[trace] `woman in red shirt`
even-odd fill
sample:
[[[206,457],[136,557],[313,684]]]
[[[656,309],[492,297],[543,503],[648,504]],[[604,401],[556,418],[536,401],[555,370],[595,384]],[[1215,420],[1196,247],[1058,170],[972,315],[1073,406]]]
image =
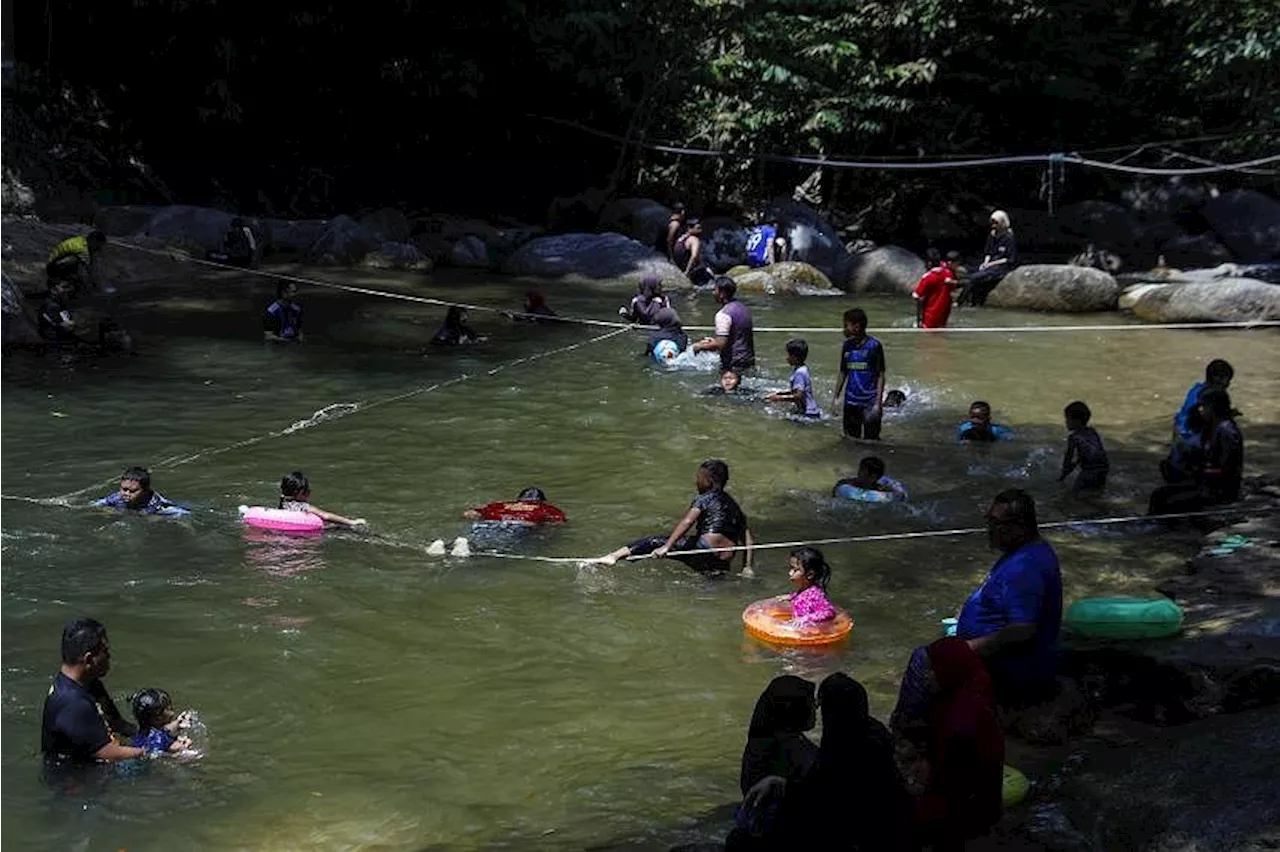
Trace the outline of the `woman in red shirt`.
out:
[[[928,249],[927,258],[930,267],[921,278],[915,288],[912,295],[919,302],[920,312],[919,326],[928,329],[946,327],[952,305],[951,291],[956,284],[954,251],[944,262],[936,249]]]

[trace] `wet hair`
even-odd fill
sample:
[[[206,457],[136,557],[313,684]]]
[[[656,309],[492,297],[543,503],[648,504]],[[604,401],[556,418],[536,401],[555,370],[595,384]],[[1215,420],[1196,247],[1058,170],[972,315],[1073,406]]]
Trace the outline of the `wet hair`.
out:
[[[809,582],[825,591],[831,575],[831,570],[822,553],[817,549],[806,545],[795,549],[791,552],[790,557],[798,561],[805,577]]]
[[[1224,379],[1225,383],[1229,383],[1232,379],[1234,375],[1234,370],[1230,363],[1222,359],[1215,359],[1210,361],[1206,368],[1206,382],[1213,384],[1219,384],[1215,379]]]
[[[144,491],[150,489],[150,474],[146,469],[140,466],[133,466],[124,470],[120,477],[120,482],[129,481],[137,481]]]
[[[734,388],[737,388],[741,382],[741,376],[737,371],[731,370],[726,370],[721,373],[721,380],[722,386],[726,375],[727,376],[733,376],[733,380]]]
[[[86,236],[86,241],[90,248],[99,248],[103,246],[107,243],[107,238],[104,232],[96,229],[90,231]]]
[[[727,300],[735,299],[737,286],[736,282],[732,278],[722,275],[716,277],[712,282],[716,291],[722,293]]]
[[[907,394],[903,391],[899,389],[894,389],[886,392],[884,398],[883,405],[887,407],[892,407],[903,404],[907,398]]]
[[[305,474],[300,471],[294,471],[283,477],[280,483],[280,492],[283,498],[294,498],[301,494],[310,492],[309,481]]]
[[[146,688],[135,693],[131,699],[133,713],[139,727],[143,729],[149,729],[158,727],[162,724],[165,713],[172,706],[170,697],[164,689]]]
[[[91,618],[77,618],[68,622],[64,627],[61,640],[61,654],[62,662],[67,665],[74,665],[82,662],[84,656],[103,646],[107,641],[107,633],[104,625]]]
[[[1221,420],[1231,419],[1232,413],[1232,406],[1230,396],[1227,391],[1217,388],[1211,388],[1201,393],[1199,399],[1199,405],[1207,411],[1212,412],[1215,417]]]
[[[978,400],[971,403],[969,407],[970,413],[975,409],[985,410],[989,415],[991,412],[991,408],[990,404],[984,401]]]
[[[805,365],[809,351],[808,343],[802,339],[797,338],[791,340],[786,343],[786,351],[788,355],[795,358],[800,365]]]
[[[1031,495],[1021,489],[1013,488],[1001,492],[993,499],[993,506],[1005,507],[1008,520],[1019,524],[1033,531],[1038,531],[1038,525],[1035,502]]]
[[[699,465],[699,470],[705,472],[714,490],[723,490],[726,486],[729,480],[729,467],[725,461],[718,459],[708,459]]]
[[[1081,401],[1076,401],[1071,403],[1064,408],[1064,416],[1067,420],[1078,422],[1083,425],[1088,425],[1091,418],[1091,411],[1087,405]]]
[[[951,263],[957,263],[960,261],[961,257],[959,252],[955,250],[947,251],[946,260]]]
[[[942,257],[941,252],[937,249],[933,247],[929,247],[926,252],[925,259],[926,263],[930,266],[935,266],[941,263]]]
[[[860,324],[864,331],[868,325],[867,315],[864,310],[857,308],[852,308],[845,311],[843,315],[843,321],[845,325]]]
[[[874,456],[869,456],[863,458],[859,463],[859,472],[865,472],[877,479],[885,475],[886,469],[884,461],[878,457]]]
[[[544,491],[540,488],[532,486],[526,488],[521,491],[517,498],[518,501],[530,501],[545,502],[547,498]]]

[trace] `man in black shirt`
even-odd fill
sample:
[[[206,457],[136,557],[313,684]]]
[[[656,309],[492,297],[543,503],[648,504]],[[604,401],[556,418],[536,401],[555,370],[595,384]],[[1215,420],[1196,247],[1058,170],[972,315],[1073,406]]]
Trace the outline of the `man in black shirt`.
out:
[[[100,680],[110,669],[110,651],[105,626],[92,619],[78,617],[64,627],[61,646],[62,666],[50,688],[44,704],[41,749],[47,763],[83,765],[99,762],[116,762],[143,757],[144,749],[119,744],[118,737],[130,737],[136,732],[134,726],[124,720]]]
[[[984,305],[989,294],[1012,269],[1018,265],[1018,251],[1008,214],[1001,210],[995,210],[990,218],[991,229],[986,242],[983,261],[978,270],[971,275],[957,300],[958,304]]]

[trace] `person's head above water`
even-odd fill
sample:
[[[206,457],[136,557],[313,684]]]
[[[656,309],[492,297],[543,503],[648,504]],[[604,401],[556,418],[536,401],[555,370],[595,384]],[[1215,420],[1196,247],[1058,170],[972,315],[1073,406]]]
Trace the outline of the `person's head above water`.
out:
[[[716,277],[713,281],[715,299],[718,303],[727,304],[735,299],[737,286],[736,282],[732,278],[722,275]]]
[[[176,715],[173,711],[171,699],[168,693],[164,689],[148,688],[139,691],[132,696],[131,703],[135,718],[140,728],[147,729],[160,727],[172,721]]]
[[[517,501],[522,502],[545,502],[547,498],[544,491],[540,488],[535,486],[531,486],[522,490],[517,497]]]
[[[1020,489],[1007,489],[996,496],[986,514],[986,523],[990,545],[1006,554],[1039,537],[1035,503],[1031,495]]]
[[[733,370],[726,370],[721,374],[719,383],[725,392],[730,393],[738,389],[741,382],[740,374]]]
[[[791,340],[786,343],[786,350],[789,364],[796,366],[802,366],[806,363],[809,350],[807,342],[802,339],[797,338]]]
[[[727,463],[719,459],[710,459],[705,461],[699,466],[696,477],[696,487],[700,494],[712,490],[721,491],[726,487],[729,480],[729,469]]]
[[[120,475],[119,492],[123,501],[130,507],[140,507],[146,504],[150,499],[152,494],[150,473],[139,465],[127,469]]]
[[[985,426],[991,424],[991,407],[986,401],[974,401],[969,408],[969,421],[980,426]]]
[[[900,407],[906,402],[907,396],[905,392],[899,389],[894,389],[886,392],[884,399],[882,404],[884,408],[893,408]]]
[[[1206,384],[1226,389],[1230,385],[1234,375],[1234,369],[1227,361],[1220,359],[1214,359],[1206,366]]]
[[[1076,401],[1071,403],[1064,408],[1064,419],[1069,429],[1077,429],[1087,427],[1091,418],[1091,412],[1087,404],[1081,401]]]
[[[106,676],[110,667],[110,652],[106,628],[99,622],[90,618],[76,618],[66,623],[62,632],[61,645],[61,659],[64,667],[73,669],[84,678],[76,677],[77,680],[90,680]]]
[[[294,471],[283,477],[280,484],[280,493],[282,498],[293,499],[305,501],[310,497],[310,490],[309,481],[305,474],[300,471]]]
[[[868,319],[865,311],[859,308],[852,308],[844,312],[843,317],[843,326],[846,337],[857,339],[865,335],[868,324]]]
[[[878,483],[879,479],[885,475],[886,471],[886,466],[881,458],[874,456],[863,457],[859,463],[858,472],[858,479],[867,481],[873,484]]]
[[[759,697],[754,708],[748,732],[748,737],[767,737],[782,733],[799,733],[811,729],[816,722],[815,686],[812,682],[793,675],[783,675],[773,679]]]
[[[463,308],[459,306],[453,306],[448,309],[445,320],[445,327],[454,328],[460,326],[467,318],[467,311]]]
[[[788,563],[789,578],[794,585],[801,589],[816,585],[825,591],[831,575],[831,570],[823,555],[818,549],[806,545],[795,549],[791,552]]]

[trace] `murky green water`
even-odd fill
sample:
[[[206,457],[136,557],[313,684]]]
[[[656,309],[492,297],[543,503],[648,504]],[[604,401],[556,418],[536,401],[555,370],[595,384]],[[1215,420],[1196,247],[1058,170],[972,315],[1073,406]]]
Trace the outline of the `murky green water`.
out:
[[[229,278],[149,289],[134,301],[142,357],[68,369],[15,357],[4,364],[3,492],[47,498],[112,478],[125,464],[152,464],[160,491],[197,509],[190,522],[153,521],[9,501],[3,502],[3,829],[6,842],[29,849],[343,849],[656,847],[715,836],[724,826],[700,817],[736,798],[737,763],[753,701],[768,679],[786,670],[816,677],[840,668],[867,682],[879,713],[887,713],[909,648],[931,638],[992,561],[980,537],[831,546],[832,595],[857,621],[853,642],[830,653],[775,652],[744,638],[738,614],[749,601],[786,590],[785,550],[762,554],[757,580],[706,581],[676,563],[648,562],[609,569],[489,559],[435,560],[421,553],[427,542],[465,532],[461,510],[539,484],[572,522],[522,544],[531,554],[599,554],[637,535],[667,531],[689,502],[695,465],[709,455],[730,461],[733,492],[764,542],[978,524],[989,497],[1014,483],[1038,495],[1044,520],[1142,510],[1174,409],[1212,356],[1232,360],[1252,470],[1274,464],[1280,413],[1280,336],[1259,332],[1168,332],[955,336],[885,335],[891,387],[907,387],[913,400],[887,422],[880,452],[916,498],[909,506],[836,505],[825,495],[863,452],[839,440],[838,420],[805,427],[755,407],[698,397],[712,373],[660,373],[635,356],[641,338],[625,335],[486,375],[496,366],[597,335],[580,327],[524,327],[482,314],[472,318],[488,345],[420,356],[442,312],[424,305],[307,291],[309,345],[264,348],[257,326],[268,285]],[[39,715],[64,620],[84,613],[107,622],[115,661],[107,686],[118,696],[144,686],[164,686],[181,706],[198,708],[210,731],[209,755],[197,765],[163,765],[80,797],[54,796],[38,782]],[[1151,577],[1186,556],[1187,540],[1121,533],[1056,535],[1069,596],[1148,590]],[[371,534],[338,533],[285,545],[251,539],[236,520],[235,505],[272,502],[280,475],[298,467],[311,475],[316,505],[372,521]],[[1063,438],[1060,409],[1075,397],[1087,400],[1113,459],[1112,496],[1100,505],[1073,503],[1055,483]],[[992,448],[956,448],[950,428],[973,398],[987,398],[1020,440]],[[834,326],[851,300],[751,300],[758,325]],[[465,374],[470,380],[173,466],[199,451],[264,436],[334,404],[383,399]],[[415,292],[516,307],[520,282],[462,278]],[[550,303],[564,314],[610,317],[622,299],[602,291],[549,287]],[[811,365],[821,395],[832,391],[840,336],[810,334]],[[785,385],[784,334],[757,337],[766,384]],[[987,311],[960,313],[959,324],[1067,324],[1079,320]],[[862,300],[876,326],[909,324],[906,300]],[[709,324],[715,306],[708,297],[679,307],[687,324]],[[409,286],[390,278],[347,276],[379,286]]]

